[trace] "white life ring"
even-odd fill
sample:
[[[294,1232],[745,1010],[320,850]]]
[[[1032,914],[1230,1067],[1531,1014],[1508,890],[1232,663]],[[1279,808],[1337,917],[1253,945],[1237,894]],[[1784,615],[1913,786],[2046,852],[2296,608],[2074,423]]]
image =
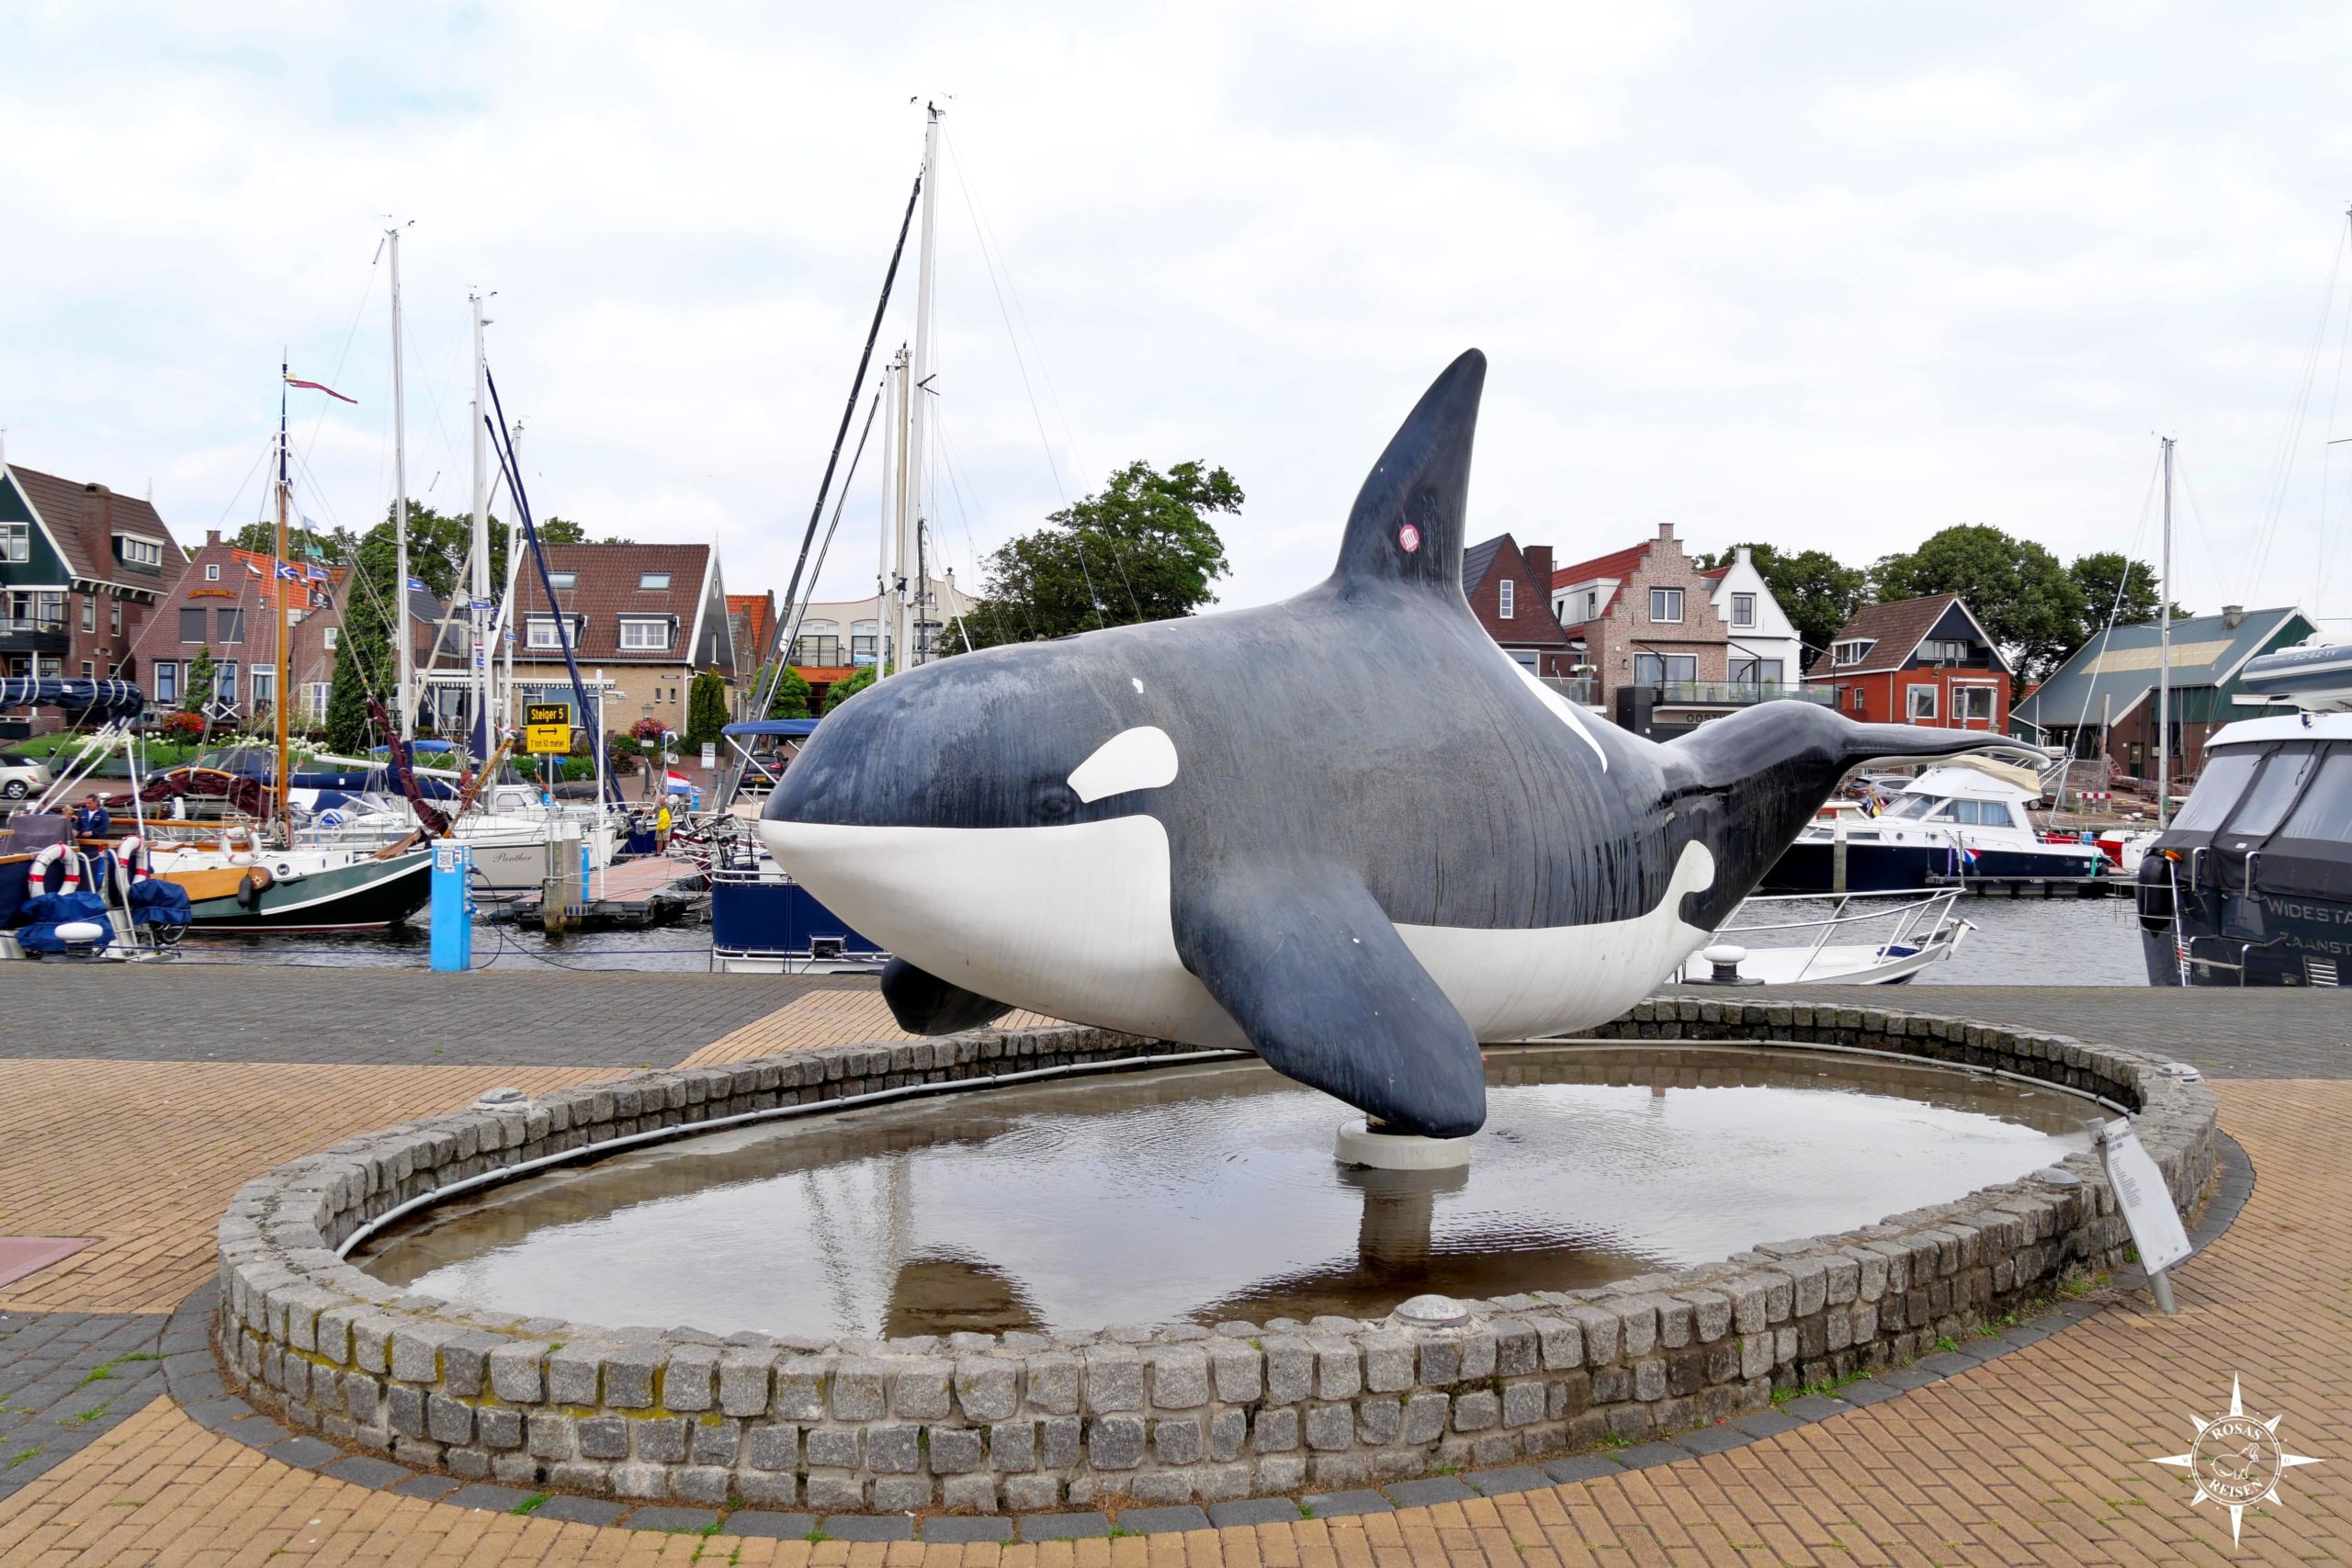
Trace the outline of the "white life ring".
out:
[[[28,886],[38,895],[46,892],[48,872],[62,857],[64,862],[64,878],[60,890],[61,894],[73,894],[79,891],[81,876],[81,856],[71,844],[57,843],[47,846],[36,854],[28,869]]]
[[[151,854],[143,839],[135,833],[125,837],[119,845],[116,852],[119,862],[125,866],[134,883],[150,879],[153,876]]]
[[[257,863],[258,837],[251,829],[225,828],[221,830],[220,846],[227,853],[228,863],[232,865],[243,866]]]

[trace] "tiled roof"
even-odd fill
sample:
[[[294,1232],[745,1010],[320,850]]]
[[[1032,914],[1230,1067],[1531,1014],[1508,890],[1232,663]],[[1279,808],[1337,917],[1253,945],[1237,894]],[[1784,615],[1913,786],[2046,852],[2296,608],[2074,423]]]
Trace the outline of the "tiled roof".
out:
[[[2161,660],[2161,628],[2153,621],[2104,628],[2012,710],[2018,717],[2043,726],[2070,726],[2127,715],[2155,688]],[[2281,635],[2301,636],[2312,629],[2298,609],[2288,607],[2247,611],[2234,628],[2220,615],[2176,619],[2172,624],[2171,684],[2176,690],[2222,686],[2234,679],[2246,660]]]
[[[586,617],[574,650],[579,659],[679,664],[687,657],[705,589],[711,550],[707,545],[571,544],[545,547],[549,573],[574,573],[575,587],[557,592],[562,612]],[[674,625],[667,649],[621,649],[619,622],[623,615],[672,616]],[[537,572],[522,574],[517,617],[524,637],[517,659],[555,657],[550,650],[528,648],[528,616],[548,615],[551,611]],[[664,589],[641,589],[639,581],[648,572],[668,572],[670,584]]]
[[[1902,669],[1924,639],[1951,606],[1961,602],[1958,595],[1946,593],[1862,606],[1832,638],[1832,643],[1869,639],[1874,644],[1860,663],[1834,666],[1834,674],[1840,678]],[[1832,672],[1832,666],[1818,660],[1810,674],[1824,678]]]
[[[185,558],[169,529],[151,504],[142,499],[99,489],[94,494],[84,484],[11,464],[8,469],[54,536],[76,576],[166,589],[176,581]],[[113,554],[110,527],[162,539],[167,546],[160,581],[152,582],[142,574],[122,574]],[[85,508],[86,500],[99,504]]]
[[[1710,581],[1720,581],[1731,569],[1729,563],[1725,565],[1700,571],[1699,575]]]
[[[774,608],[772,593],[746,594],[729,593],[725,596],[729,616],[742,615],[745,638],[749,645],[749,652],[754,655],[765,649],[773,623]]]
[[[1464,550],[1462,572],[1462,585],[1465,595],[1475,591],[1483,581],[1508,535],[1498,536],[1469,547]]]
[[[1563,568],[1555,569],[1552,588],[1556,591],[1596,579],[1614,579],[1622,581],[1636,568],[1655,541],[1645,541],[1641,544]]]

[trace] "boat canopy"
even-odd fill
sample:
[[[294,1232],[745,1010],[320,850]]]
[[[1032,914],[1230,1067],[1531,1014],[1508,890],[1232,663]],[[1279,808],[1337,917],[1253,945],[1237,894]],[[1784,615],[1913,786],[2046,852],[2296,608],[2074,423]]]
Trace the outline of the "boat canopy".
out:
[[[15,677],[0,679],[0,709],[53,705],[74,710],[96,712],[107,718],[135,717],[146,707],[146,695],[135,682],[119,680],[107,680]]]
[[[802,718],[737,722],[723,727],[721,734],[728,737],[775,737],[805,738],[812,734],[820,721],[816,719]]]

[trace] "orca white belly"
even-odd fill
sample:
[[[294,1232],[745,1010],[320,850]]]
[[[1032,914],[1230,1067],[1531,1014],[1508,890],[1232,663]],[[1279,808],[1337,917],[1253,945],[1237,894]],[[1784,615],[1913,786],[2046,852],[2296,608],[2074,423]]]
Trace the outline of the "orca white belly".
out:
[[[849,826],[762,820],[759,831],[776,861],[847,923],[923,971],[983,997],[1051,1016],[1197,1045],[1247,1047],[1244,1034],[1179,959],[1171,922],[1171,860],[1165,829],[1155,818],[1138,815],[1069,826],[982,829]],[[1623,1014],[1709,938],[1677,917],[1683,896],[1713,885],[1714,862],[1703,845],[1686,845],[1661,903],[1633,919],[1518,931],[1399,925],[1399,934],[1480,1039],[1503,1039],[1586,1027]]]

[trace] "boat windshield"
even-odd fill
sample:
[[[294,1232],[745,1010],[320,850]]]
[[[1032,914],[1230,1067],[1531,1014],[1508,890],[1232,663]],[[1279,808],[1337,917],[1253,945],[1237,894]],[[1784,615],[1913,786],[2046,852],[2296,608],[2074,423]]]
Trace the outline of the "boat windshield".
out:
[[[1924,816],[1943,802],[1938,797],[1926,795],[1905,794],[1883,813],[1883,817],[1897,818],[1915,818]]]
[[[2259,750],[2233,749],[2213,752],[2188,804],[2173,819],[2171,826],[2177,830],[2210,830],[2217,827],[2230,813],[2262,759]]]
[[[2261,837],[2278,829],[2316,763],[2317,752],[2305,747],[2280,750],[2270,757],[2239,809],[2231,818],[2225,831],[2233,836]]]
[[[2338,751],[2324,758],[2317,778],[2289,819],[2283,837],[2352,842],[2352,751]]]

